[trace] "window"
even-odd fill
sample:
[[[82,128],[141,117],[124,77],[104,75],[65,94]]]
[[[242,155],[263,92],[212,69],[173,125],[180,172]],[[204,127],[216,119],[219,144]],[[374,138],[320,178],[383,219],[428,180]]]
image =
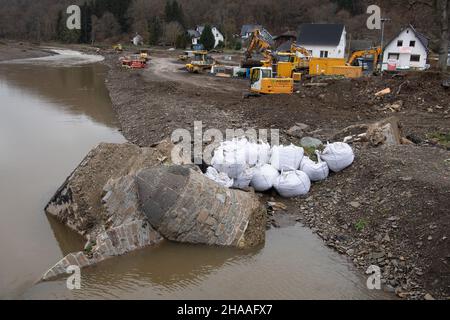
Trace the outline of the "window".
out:
[[[272,78],[272,71],[267,69],[262,69],[262,78]]]
[[[323,58],[328,58],[328,51],[320,51],[320,57]]]
[[[251,70],[251,84],[252,84],[256,83],[259,79],[260,75],[260,69],[255,69]]]
[[[277,58],[279,62],[290,62],[290,56],[288,55],[278,55]]]
[[[388,59],[391,60],[391,59],[394,60],[399,60],[399,54],[397,53],[389,53],[388,55]]]
[[[422,56],[418,55],[411,55],[410,60],[412,62],[420,62],[420,57]]]
[[[398,40],[397,42],[397,46],[400,47],[404,46],[403,45],[403,40]]]
[[[410,41],[410,47],[415,47],[416,41]]]

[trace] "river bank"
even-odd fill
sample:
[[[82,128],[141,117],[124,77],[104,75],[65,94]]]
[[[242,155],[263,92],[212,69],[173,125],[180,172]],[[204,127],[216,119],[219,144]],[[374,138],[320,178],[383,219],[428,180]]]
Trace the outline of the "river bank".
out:
[[[19,59],[38,58],[48,56],[54,53],[46,49],[27,42],[19,42],[0,40],[0,61],[3,61],[15,59]]]
[[[130,141],[141,146],[150,146],[170,136],[173,130],[180,128],[192,130],[195,121],[202,121],[204,129],[277,128],[282,132],[282,141],[299,141],[286,133],[297,122],[308,124],[311,135],[324,141],[333,141],[333,137],[347,126],[379,120],[392,114],[384,106],[402,99],[402,110],[394,114],[400,118],[407,136],[417,138],[418,144],[387,148],[365,148],[355,145],[357,158],[353,166],[340,174],[334,175],[324,183],[314,185],[309,197],[290,200],[281,199],[274,194],[266,194],[267,199],[283,203],[287,209],[276,209],[272,224],[276,227],[290,225],[300,222],[312,228],[328,246],[345,255],[364,273],[371,264],[381,266],[384,289],[404,298],[413,299],[449,298],[449,270],[450,248],[448,237],[450,218],[450,180],[449,151],[428,139],[429,133],[449,131],[450,95],[441,88],[438,76],[426,74],[413,74],[407,78],[366,79],[333,81],[325,88],[302,88],[300,93],[290,96],[268,96],[255,99],[241,99],[248,86],[247,81],[189,74],[183,71],[183,65],[176,62],[177,53],[165,50],[152,50],[150,67],[142,72],[120,69],[116,54],[104,52],[109,70],[107,85],[125,137]],[[400,92],[378,100],[372,95],[387,86],[394,88]]]

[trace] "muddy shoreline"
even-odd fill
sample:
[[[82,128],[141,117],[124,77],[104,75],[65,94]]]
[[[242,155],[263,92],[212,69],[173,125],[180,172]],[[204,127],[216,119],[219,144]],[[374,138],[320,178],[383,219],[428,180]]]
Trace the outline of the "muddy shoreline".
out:
[[[418,74],[406,79],[387,79],[383,82],[370,79],[332,81],[326,88],[301,89],[301,93],[291,96],[242,99],[248,85],[246,81],[183,73],[183,65],[176,62],[177,52],[153,50],[150,68],[144,71],[122,70],[117,62],[118,55],[107,52],[105,62],[110,69],[106,83],[124,135],[128,140],[141,146],[150,146],[170,136],[173,130],[180,128],[192,130],[195,121],[202,121],[204,129],[277,128],[282,132],[282,141],[299,142],[285,132],[297,122],[308,123],[315,138],[332,141],[334,135],[347,126],[382,119],[392,114],[383,110],[385,105],[403,98],[403,110],[395,115],[401,118],[406,135],[417,137],[421,144],[388,148],[356,148],[357,160],[352,167],[320,184],[315,184],[308,197],[291,200],[282,199],[274,194],[264,194],[265,199],[283,203],[287,209],[275,209],[272,226],[281,227],[299,222],[309,227],[323,239],[326,245],[345,255],[364,273],[371,264],[381,266],[383,289],[405,299],[446,299],[450,297],[450,276],[449,269],[450,247],[447,236],[450,225],[450,167],[446,161],[450,156],[450,152],[441,146],[437,147],[426,138],[429,132],[450,130],[450,94],[439,87],[439,79],[433,74],[430,81]],[[372,94],[387,85],[402,88],[397,96],[375,99]],[[432,96],[428,94],[434,85],[440,91]]]
[[[4,41],[0,40],[0,62],[14,59],[18,59],[37,58],[48,56],[54,54],[50,51],[46,49],[42,48],[30,43],[24,42],[18,42]]]

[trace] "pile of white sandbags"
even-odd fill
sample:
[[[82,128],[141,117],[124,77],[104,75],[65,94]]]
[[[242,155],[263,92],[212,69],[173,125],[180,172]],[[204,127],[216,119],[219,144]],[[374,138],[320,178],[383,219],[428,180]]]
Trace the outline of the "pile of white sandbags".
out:
[[[263,192],[274,188],[282,197],[294,197],[307,194],[311,186],[311,182],[323,181],[328,177],[329,171],[338,172],[352,164],[354,160],[354,154],[352,149],[348,144],[340,142],[328,144],[323,152],[315,151],[319,162],[314,162],[308,157],[304,155],[304,149],[293,145],[285,146],[275,146],[271,149],[268,143],[253,143],[244,138],[224,142],[214,151],[214,155],[206,174],[209,178],[226,187],[231,187],[239,189],[245,189],[251,186],[258,192]]]

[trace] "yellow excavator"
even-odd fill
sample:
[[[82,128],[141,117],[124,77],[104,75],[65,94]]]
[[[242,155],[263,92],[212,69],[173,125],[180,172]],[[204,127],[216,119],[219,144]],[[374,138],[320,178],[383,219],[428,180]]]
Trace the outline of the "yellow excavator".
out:
[[[276,60],[272,62],[277,64],[277,75],[281,77],[292,77],[296,81],[300,81],[302,73],[309,70],[309,62],[311,58],[310,52],[306,49],[300,46],[295,43],[291,45],[290,51],[286,52],[276,52]]]
[[[211,69],[215,62],[212,58],[208,56],[208,52],[205,50],[203,50],[199,51],[192,51],[193,57],[190,63],[186,64],[186,69],[191,73],[201,73]]]
[[[373,70],[375,73],[378,69],[378,62],[382,53],[382,48],[380,47],[375,47],[369,49],[357,51],[353,52],[353,53],[350,57],[347,63],[348,66],[353,66],[359,57],[360,58],[364,58],[373,57]]]
[[[253,67],[259,67],[271,60],[270,56],[271,52],[272,42],[267,32],[257,29],[252,33],[249,44],[246,50],[244,55],[244,59],[241,63],[242,68]],[[263,54],[265,60],[263,61],[253,60],[253,53],[259,51]]]
[[[293,93],[294,87],[294,81],[292,77],[291,61],[280,61],[275,53],[271,51],[272,45],[271,37],[265,30],[261,31],[257,29],[253,33],[248,47],[244,55],[244,59],[241,63],[241,67],[248,68],[250,67],[250,90],[252,94],[288,94]],[[253,53],[259,51],[263,56],[263,60],[253,60]]]
[[[294,89],[294,82],[292,78],[284,78],[274,77],[272,68],[268,67],[255,67],[250,70],[250,91],[254,94],[292,94]]]
[[[251,40],[244,56],[244,59],[241,64],[242,67],[261,67],[272,68],[272,76],[275,78],[293,78],[296,82],[301,79],[301,72],[309,68],[309,60],[311,56],[308,50],[294,43],[291,46],[290,51],[286,52],[272,52],[272,43],[265,31],[255,30],[251,36]],[[251,59],[255,51],[259,51],[263,55],[264,59],[259,61]]]

